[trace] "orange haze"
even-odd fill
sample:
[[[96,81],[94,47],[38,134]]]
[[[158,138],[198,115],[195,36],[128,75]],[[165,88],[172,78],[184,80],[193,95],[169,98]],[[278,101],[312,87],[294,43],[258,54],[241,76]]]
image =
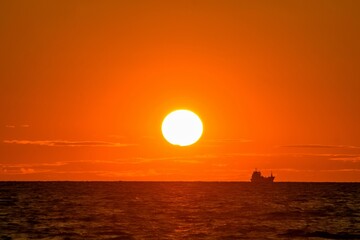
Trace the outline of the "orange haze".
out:
[[[249,1],[235,0],[213,1],[209,0],[139,1],[89,1],[5,0],[0,3],[0,180],[183,180],[248,181],[253,169],[258,168],[268,175],[272,170],[278,181],[360,181],[360,1],[340,0]],[[161,135],[160,126],[166,114],[178,108],[191,109],[203,119],[204,135],[198,143],[189,147],[175,147],[168,144]]]

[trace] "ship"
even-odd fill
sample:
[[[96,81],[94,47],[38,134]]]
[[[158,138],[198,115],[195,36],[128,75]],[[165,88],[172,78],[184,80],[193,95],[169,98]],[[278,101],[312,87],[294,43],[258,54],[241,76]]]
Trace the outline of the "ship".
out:
[[[251,180],[252,183],[273,183],[275,178],[271,172],[271,175],[269,177],[265,177],[261,175],[261,172],[255,169],[255,170],[252,175]]]

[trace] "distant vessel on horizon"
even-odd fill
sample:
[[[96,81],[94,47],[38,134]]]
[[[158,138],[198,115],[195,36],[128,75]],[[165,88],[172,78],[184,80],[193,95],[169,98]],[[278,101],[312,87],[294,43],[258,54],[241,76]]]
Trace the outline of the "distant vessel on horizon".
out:
[[[255,170],[252,175],[251,180],[252,183],[272,183],[274,182],[274,178],[275,178],[272,174],[271,172],[271,175],[269,177],[265,177],[261,175],[261,172],[256,169]]]

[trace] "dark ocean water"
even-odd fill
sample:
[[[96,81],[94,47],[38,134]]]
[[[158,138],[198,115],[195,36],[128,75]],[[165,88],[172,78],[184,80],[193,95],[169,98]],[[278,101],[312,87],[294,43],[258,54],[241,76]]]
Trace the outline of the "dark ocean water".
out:
[[[360,239],[360,183],[277,183],[266,185],[256,185],[248,183],[168,182],[0,182],[0,239]]]

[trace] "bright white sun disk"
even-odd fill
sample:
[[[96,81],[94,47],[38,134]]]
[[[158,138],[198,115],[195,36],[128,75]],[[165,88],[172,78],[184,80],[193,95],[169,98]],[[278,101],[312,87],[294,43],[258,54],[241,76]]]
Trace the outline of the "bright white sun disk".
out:
[[[162,132],[165,139],[170,143],[174,145],[187,146],[192,144],[198,141],[202,134],[203,130],[203,125],[201,119],[194,113],[188,110],[177,110],[167,115],[163,121],[162,126]]]

